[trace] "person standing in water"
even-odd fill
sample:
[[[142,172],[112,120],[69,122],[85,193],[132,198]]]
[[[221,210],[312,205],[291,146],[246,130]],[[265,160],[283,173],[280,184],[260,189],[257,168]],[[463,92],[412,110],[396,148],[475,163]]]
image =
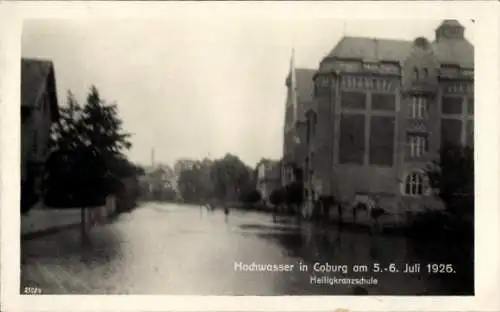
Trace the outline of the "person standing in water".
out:
[[[226,206],[224,206],[225,221],[226,223],[228,222],[229,208]]]

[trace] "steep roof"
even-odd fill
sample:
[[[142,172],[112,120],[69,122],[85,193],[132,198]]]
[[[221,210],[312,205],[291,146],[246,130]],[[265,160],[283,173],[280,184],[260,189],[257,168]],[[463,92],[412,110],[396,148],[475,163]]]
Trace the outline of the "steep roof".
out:
[[[452,19],[447,19],[443,20],[439,27],[445,26],[458,27],[463,27],[458,20]]]
[[[314,83],[313,79],[316,72],[316,70],[312,69],[296,68],[295,70],[296,74],[298,98],[299,102],[308,102],[313,100],[314,96]]]
[[[295,68],[296,85],[297,97],[297,116],[298,120],[304,120],[304,115],[310,102],[312,102],[314,98],[314,83],[313,79],[315,74],[317,71],[313,69],[299,68]],[[287,85],[290,86],[290,72],[287,77]],[[289,109],[294,109],[290,107]]]
[[[327,56],[329,58],[359,59],[368,62],[390,61],[403,62],[410,53],[413,43],[410,41],[387,39],[383,39],[362,37],[351,37],[347,36],[342,38]]]
[[[29,107],[33,108],[37,104],[38,98],[45,87],[48,92],[50,99],[51,110],[54,119],[57,119],[59,116],[54,68],[53,63],[47,60],[31,59],[23,58],[21,62],[21,107]]]
[[[412,51],[414,43],[413,41],[359,37],[351,37],[347,36],[342,38],[327,56],[326,58],[357,59],[367,62],[394,61],[398,62],[402,64]],[[468,40],[463,38],[441,38],[432,42],[431,46],[435,55],[441,64],[456,64],[468,68],[474,68],[474,47]],[[458,21],[454,20],[444,20],[438,28],[447,27],[462,27]]]
[[[463,67],[468,68],[474,68],[474,47],[469,41],[465,40],[445,40],[433,41],[432,46],[433,50],[439,62],[443,64],[458,64]]]

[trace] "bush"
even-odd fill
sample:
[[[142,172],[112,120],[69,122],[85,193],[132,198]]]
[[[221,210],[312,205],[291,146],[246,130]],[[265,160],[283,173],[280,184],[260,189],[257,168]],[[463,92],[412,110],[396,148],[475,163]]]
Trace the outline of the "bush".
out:
[[[242,201],[249,204],[258,203],[262,198],[262,197],[259,191],[255,189],[252,190],[247,192],[242,196]]]

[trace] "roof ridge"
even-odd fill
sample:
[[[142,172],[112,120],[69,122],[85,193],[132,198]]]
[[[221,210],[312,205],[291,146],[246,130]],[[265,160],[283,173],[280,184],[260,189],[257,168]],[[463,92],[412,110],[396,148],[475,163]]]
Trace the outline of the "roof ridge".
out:
[[[339,43],[344,39],[358,39],[369,40],[386,41],[392,41],[401,42],[410,43],[413,41],[411,40],[406,39],[400,38],[402,39],[396,38],[388,38],[372,36],[355,36],[349,35],[347,36],[342,36],[342,37],[339,42]]]
[[[20,59],[23,61],[35,62],[44,63],[49,63],[53,65],[53,61],[51,59],[41,58],[23,57]]]

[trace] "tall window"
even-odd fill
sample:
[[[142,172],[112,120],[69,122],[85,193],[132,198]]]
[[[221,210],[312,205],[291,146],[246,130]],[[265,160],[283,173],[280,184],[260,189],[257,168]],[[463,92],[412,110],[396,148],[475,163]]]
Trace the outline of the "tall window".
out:
[[[426,68],[425,67],[423,73],[424,71],[424,78],[427,78],[429,75],[429,70]]]
[[[345,91],[341,93],[341,100],[342,108],[345,109],[356,109],[361,110],[366,108],[366,94],[362,92]]]
[[[404,183],[404,194],[410,196],[420,196],[425,194],[427,190],[427,179],[426,175],[422,172],[421,172],[415,171],[417,172],[412,172],[409,174],[407,176]]]
[[[427,98],[420,96],[415,96],[411,98],[409,113],[410,118],[419,119],[423,119],[427,117],[428,111],[428,102]]]
[[[371,116],[370,126],[369,155],[369,163],[373,165],[385,166],[389,167],[393,165],[394,151],[394,140],[395,118],[394,116]]]
[[[443,96],[442,101],[442,114],[455,115],[457,115],[462,114],[463,110],[462,109],[462,98],[458,96]]]
[[[340,164],[346,164],[350,163],[355,164],[363,164],[364,160],[365,146],[365,114],[343,114],[340,124],[339,160]]]
[[[410,151],[410,156],[413,157],[419,157],[421,156],[428,151],[428,139],[427,135],[423,134],[408,134],[407,139]]]
[[[457,145],[461,144],[462,140],[461,141],[462,131],[462,119],[444,118],[441,121],[441,140],[442,144],[448,143],[452,144]]]
[[[371,105],[372,110],[383,111],[394,111],[395,109],[395,96],[394,94],[374,93],[373,92],[371,99]]]
[[[418,68],[414,68],[413,71],[413,79],[416,81],[420,80],[419,79],[419,73]]]
[[[470,147],[473,147],[474,145],[474,121],[472,120],[468,120],[466,125],[467,129],[466,145]]]
[[[468,114],[470,115],[474,115],[474,99],[473,97],[469,97],[468,100]]]

